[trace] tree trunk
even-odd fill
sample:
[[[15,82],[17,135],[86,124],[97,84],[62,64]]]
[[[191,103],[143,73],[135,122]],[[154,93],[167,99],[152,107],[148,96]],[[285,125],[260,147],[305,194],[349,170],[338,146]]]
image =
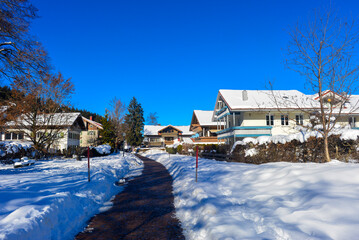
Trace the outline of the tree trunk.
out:
[[[330,162],[331,160],[329,153],[328,137],[326,134],[324,137],[323,135],[324,139],[324,146],[325,160],[326,162]]]

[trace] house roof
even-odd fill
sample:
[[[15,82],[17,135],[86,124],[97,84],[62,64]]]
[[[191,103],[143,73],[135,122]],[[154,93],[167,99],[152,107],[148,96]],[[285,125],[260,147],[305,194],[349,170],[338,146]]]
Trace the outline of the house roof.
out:
[[[219,93],[217,98],[217,102],[220,95],[227,105],[231,110],[241,110],[264,109],[279,109],[277,108],[286,109],[307,108],[314,109],[319,107],[318,102],[314,100],[311,95],[306,95],[300,91],[294,90],[231,90],[219,90]]]
[[[37,118],[38,125],[53,126],[72,126],[75,122],[81,115],[81,114],[77,112],[72,112],[74,113],[64,113],[44,114],[38,115]],[[30,125],[32,121],[28,120],[26,120],[30,118],[25,114],[21,116],[23,117],[19,117],[20,123],[22,125]],[[6,125],[11,127],[12,126],[16,125],[14,121],[11,121],[6,123]]]
[[[99,123],[92,120],[86,118],[82,116],[83,121],[87,122],[95,126],[100,129],[103,129],[102,124]]]
[[[199,125],[204,126],[216,126],[218,123],[216,121],[212,121],[213,111],[195,110],[194,110],[193,114],[195,115],[198,121]]]
[[[183,131],[174,126],[170,125],[169,125],[167,126],[166,126],[159,130],[159,132],[161,132],[165,129],[171,127],[182,133]]]
[[[195,133],[189,130],[190,126],[175,126],[169,125],[165,126],[151,125],[145,125],[144,128],[144,135],[158,135],[158,131],[159,131],[167,127],[171,126],[181,131],[182,131],[182,135],[191,135],[195,134]]]

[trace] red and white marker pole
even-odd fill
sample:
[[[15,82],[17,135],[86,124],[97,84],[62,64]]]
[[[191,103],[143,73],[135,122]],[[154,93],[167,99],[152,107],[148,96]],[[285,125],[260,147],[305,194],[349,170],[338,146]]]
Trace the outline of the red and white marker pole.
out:
[[[88,155],[87,153],[88,157],[88,182],[90,182],[90,157],[89,146],[88,148]]]
[[[197,182],[198,168],[198,146],[196,146],[196,182]]]

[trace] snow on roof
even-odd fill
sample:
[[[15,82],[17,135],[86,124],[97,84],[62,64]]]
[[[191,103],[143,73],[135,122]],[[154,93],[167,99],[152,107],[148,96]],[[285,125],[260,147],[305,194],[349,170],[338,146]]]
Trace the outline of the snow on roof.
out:
[[[221,95],[223,99],[232,110],[241,109],[267,109],[288,108],[286,109],[295,108],[318,108],[318,102],[314,100],[311,95],[306,95],[303,93],[296,90],[234,90],[219,90],[219,95]]]
[[[190,126],[177,126],[169,125],[165,126],[153,125],[145,125],[144,128],[144,135],[158,135],[158,131],[159,131],[169,126],[171,126],[177,129],[182,131],[182,135],[192,135],[195,133],[189,130]]]
[[[37,116],[37,121],[38,125],[55,126],[69,126],[73,125],[76,120],[81,114],[77,112],[72,112],[74,113],[62,113],[46,114],[42,114]],[[24,125],[28,125],[32,124],[32,120],[26,120],[30,118],[28,116],[24,114],[23,116],[18,119],[22,121],[20,124]],[[5,124],[8,126],[12,126],[16,125],[14,121],[9,122]]]
[[[359,114],[359,95],[352,95],[348,98],[350,99],[344,104],[342,109],[340,111],[340,108],[335,108],[333,111],[334,114],[338,114],[339,112],[339,111],[343,114]]]
[[[82,119],[87,122],[91,124],[96,126],[97,128],[102,129],[103,129],[102,124],[86,118],[82,116]]]
[[[213,111],[195,110],[194,109],[194,113],[198,121],[201,126],[216,126],[218,122],[212,121]]]

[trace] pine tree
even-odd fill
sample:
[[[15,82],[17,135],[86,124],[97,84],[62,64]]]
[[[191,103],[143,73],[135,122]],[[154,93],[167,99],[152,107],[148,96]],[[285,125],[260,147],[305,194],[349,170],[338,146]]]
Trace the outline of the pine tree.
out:
[[[142,132],[143,132],[144,124],[144,115],[142,107],[140,103],[139,104],[134,96],[128,107],[128,114],[126,114],[125,119],[125,123],[127,127],[126,138],[127,143],[131,146],[137,146],[141,144],[143,139]]]
[[[103,128],[104,129],[100,130],[101,142],[104,143],[109,144],[113,149],[115,146],[115,142],[116,138],[115,129],[110,120],[108,112],[106,110],[105,117],[101,119],[101,123]]]

